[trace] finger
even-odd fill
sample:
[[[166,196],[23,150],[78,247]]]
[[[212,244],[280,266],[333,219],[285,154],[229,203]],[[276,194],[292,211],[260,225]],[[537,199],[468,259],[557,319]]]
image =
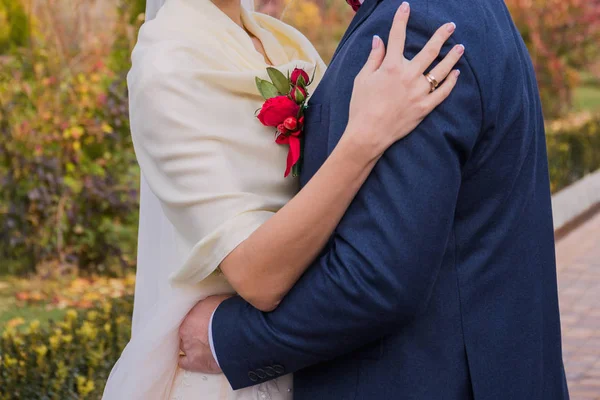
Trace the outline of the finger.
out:
[[[422,50],[410,61],[410,66],[415,69],[418,74],[423,74],[438,56],[444,44],[454,32],[456,28],[455,23],[447,23],[438,29]]]
[[[432,111],[448,97],[454,88],[457,82],[458,78],[460,74],[460,70],[456,70],[452,71],[446,79],[434,92],[427,96],[426,101],[426,109],[427,113]]]
[[[410,13],[410,6],[408,2],[403,2],[397,11],[394,18],[393,24],[390,31],[386,60],[393,63],[398,63],[404,61],[404,52],[406,37],[406,31]]]
[[[438,65],[429,72],[439,83],[445,80],[460,59],[464,55],[465,47],[461,44],[455,46]],[[430,90],[430,86],[427,81],[427,90]]]
[[[378,35],[373,36],[372,49],[368,59],[364,66],[363,70],[367,71],[372,72],[376,71],[381,65],[385,56],[385,46],[382,40]]]

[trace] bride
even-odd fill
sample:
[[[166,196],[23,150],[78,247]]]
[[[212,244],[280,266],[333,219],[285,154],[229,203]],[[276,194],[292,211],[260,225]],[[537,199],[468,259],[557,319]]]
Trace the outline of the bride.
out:
[[[267,79],[266,67],[273,66],[285,74],[298,67],[314,77],[315,87],[324,74],[325,66],[311,43],[296,30],[275,19],[249,11],[252,4],[241,5],[239,0],[166,0],[148,0],[146,21],[132,56],[133,65],[128,77],[132,136],[142,175],[137,279],[131,340],[113,369],[105,388],[104,399],[181,399],[292,399],[292,376],[286,376],[254,387],[233,391],[223,374],[209,375],[185,372],[179,368],[179,326],[190,309],[199,301],[211,295],[237,293],[254,306],[266,312],[274,308],[318,254],[381,154],[393,143],[410,133],[453,89],[459,74],[450,72],[462,53],[452,51],[433,71],[438,78],[447,78],[438,91],[429,93],[429,84],[421,72],[409,75],[412,61],[404,60],[407,68],[389,68],[396,73],[393,81],[376,74],[385,56],[384,42],[374,36],[372,54],[355,83],[349,122],[343,137],[321,169],[301,191],[294,177],[284,178],[287,150],[275,143],[273,128],[263,127],[254,115],[262,103],[254,78]],[[453,30],[449,23],[437,32],[417,58],[421,65],[430,65]],[[380,88],[402,82],[402,92],[395,99],[379,99]]]

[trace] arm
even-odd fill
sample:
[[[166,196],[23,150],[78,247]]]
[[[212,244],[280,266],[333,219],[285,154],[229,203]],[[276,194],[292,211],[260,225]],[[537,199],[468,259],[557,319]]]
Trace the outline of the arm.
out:
[[[151,186],[161,201],[173,224],[189,243],[196,243],[187,264],[188,275],[179,274],[178,280],[201,280],[219,265],[236,292],[260,310],[272,311],[320,252],[360,187],[385,149],[408,134],[430,111],[446,98],[456,83],[457,76],[453,74],[434,95],[428,94],[428,85],[418,68],[425,69],[435,58],[452,31],[442,27],[427,45],[423,57],[412,62],[400,57],[388,61],[405,65],[386,74],[378,69],[385,61],[385,49],[381,39],[376,38],[371,55],[355,87],[354,118],[339,144],[311,181],[292,200],[276,213],[244,208],[249,206],[243,198],[231,205],[224,203],[222,193],[227,191],[217,186],[236,179],[223,176],[230,169],[218,165],[218,148],[211,150],[212,140],[199,144],[204,137],[210,139],[210,133],[202,132],[204,126],[218,125],[210,122],[217,117],[208,112],[197,118],[203,110],[195,105],[211,100],[202,98],[205,87],[188,88],[191,84],[200,85],[191,77],[182,80],[178,73],[149,80],[150,84],[133,97],[147,107],[131,115],[141,115],[152,120],[140,129],[137,121],[131,120],[136,132],[134,136],[138,157]],[[387,101],[373,113],[366,112],[390,86],[390,82],[400,82],[404,96],[393,101]],[[462,54],[454,52],[447,57],[437,76],[445,78]],[[403,36],[408,16],[407,12],[397,29]],[[217,164],[213,168],[201,163],[212,157]],[[230,220],[220,225],[218,219],[226,219],[226,214],[231,214]],[[173,105],[166,113],[163,104]],[[202,264],[200,268],[194,268],[194,263]],[[195,275],[188,271],[202,271]],[[205,193],[213,193],[209,199]],[[239,207],[243,212],[235,211]]]
[[[385,49],[380,37],[374,38],[370,57],[355,83],[348,127],[333,152],[306,186],[287,204],[228,255],[221,264],[222,270],[238,294],[260,311],[273,311],[322,250],[359,189],[363,184],[384,150],[397,140],[404,137],[422,120],[422,116],[428,113],[447,97],[454,86],[458,76],[453,73],[433,99],[428,93],[428,87],[421,73],[414,75],[412,70],[426,69],[438,55],[442,46],[454,31],[454,27],[447,23],[437,31],[413,63],[401,57],[384,61]],[[445,78],[462,55],[461,47],[451,52],[437,69],[436,75]],[[394,28],[403,47],[408,13],[400,13]],[[404,95],[377,107],[392,83]],[[401,68],[385,75],[378,69],[387,62],[402,64]],[[388,121],[380,114],[387,114],[395,117]],[[377,109],[378,113],[372,115],[364,110]],[[424,99],[432,101],[422,108]]]
[[[257,384],[248,377],[249,371],[274,365],[281,365],[285,374],[343,355],[380,338],[406,324],[426,308],[451,232],[456,202],[461,182],[461,170],[477,139],[482,119],[479,88],[469,65],[465,63],[462,67],[461,81],[447,101],[443,103],[406,139],[392,146],[383,156],[357,195],[335,231],[328,251],[320,257],[298,282],[274,312],[265,314],[250,307],[238,296],[222,303],[214,314],[212,334],[219,363],[234,389]],[[414,28],[409,32],[413,38],[423,39],[428,34]]]
[[[230,283],[237,293],[256,308],[267,312],[275,309],[286,294],[320,252],[355,195],[375,164],[375,159],[349,139],[340,144],[317,173],[312,181],[307,185],[288,203],[255,231],[237,247],[221,262],[220,267]]]

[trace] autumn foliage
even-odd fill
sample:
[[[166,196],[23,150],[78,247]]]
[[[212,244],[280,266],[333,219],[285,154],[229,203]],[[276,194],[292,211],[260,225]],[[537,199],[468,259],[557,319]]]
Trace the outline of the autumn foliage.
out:
[[[138,170],[130,139],[125,79],[133,38],[134,25],[130,24],[126,7],[110,25],[112,37],[102,36],[93,37],[79,36],[74,41],[73,36],[89,27],[93,16],[80,12],[72,24],[60,24],[61,19],[71,17],[56,4],[29,8],[25,14],[32,28],[30,40],[24,46],[20,40],[0,48],[0,96],[0,180],[3,189],[0,195],[0,273],[26,273],[38,270],[40,266],[51,265],[68,269],[77,268],[84,272],[120,274],[134,265],[137,226]],[[1,0],[0,5],[9,3],[13,6],[30,3],[17,0]],[[75,1],[74,8],[83,10],[84,1]]]
[[[132,297],[122,299],[107,300],[103,305],[88,311],[69,310],[63,320],[44,326],[37,321],[19,326],[8,326],[0,335],[0,400],[26,399],[31,400],[67,400],[100,399],[107,377],[131,335],[131,327]]]
[[[505,0],[529,50],[535,67],[546,118],[556,117],[568,111],[572,101],[573,88],[578,84],[580,71],[596,61],[600,53],[600,0]]]

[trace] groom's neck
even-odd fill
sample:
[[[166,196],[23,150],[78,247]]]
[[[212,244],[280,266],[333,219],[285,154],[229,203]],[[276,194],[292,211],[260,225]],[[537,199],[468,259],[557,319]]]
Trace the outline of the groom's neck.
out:
[[[224,13],[237,24],[241,27],[243,27],[241,16],[241,0],[212,0],[215,5]]]

